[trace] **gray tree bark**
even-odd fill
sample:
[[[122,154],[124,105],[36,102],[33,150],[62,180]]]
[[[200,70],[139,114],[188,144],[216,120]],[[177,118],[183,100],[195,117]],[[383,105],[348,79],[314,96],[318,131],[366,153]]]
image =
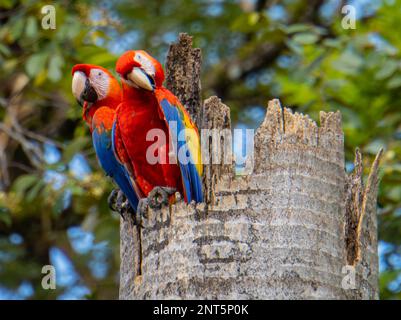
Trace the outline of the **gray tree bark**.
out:
[[[365,188],[362,179],[362,161],[360,153],[356,152],[355,171],[347,176],[344,166],[344,140],[340,113],[320,113],[320,127],[307,116],[281,108],[279,100],[271,100],[268,105],[266,116],[255,136],[254,172],[245,176],[235,176],[233,164],[205,164],[204,187],[207,203],[186,205],[183,201],[157,211],[150,210],[146,228],[140,229],[134,226],[131,219],[121,220],[121,250],[120,299],[378,299],[378,269],[376,203],[378,183],[378,167],[381,151],[373,163]],[[200,98],[200,50],[192,48],[191,38],[183,33],[178,43],[171,46],[167,63],[167,86],[181,98],[201,128],[231,129],[229,108],[216,97],[209,98],[202,104]]]

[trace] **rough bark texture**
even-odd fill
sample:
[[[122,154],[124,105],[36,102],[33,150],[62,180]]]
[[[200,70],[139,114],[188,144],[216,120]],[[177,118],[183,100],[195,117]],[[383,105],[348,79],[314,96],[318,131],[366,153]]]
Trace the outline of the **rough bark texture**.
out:
[[[120,280],[119,295],[120,299],[126,299],[131,296],[135,286],[136,279],[140,279],[141,273],[141,257],[142,253],[141,240],[141,232],[138,226],[134,225],[134,221],[132,216],[128,214],[125,214],[124,219],[122,217],[120,224],[120,256],[121,260],[120,267]]]
[[[376,206],[376,198],[379,184],[378,177],[379,162],[382,155],[383,150],[380,150],[373,163],[367,180],[366,187],[364,187],[363,176],[362,156],[358,148],[355,154],[354,172],[347,176],[346,187],[346,200],[345,229],[347,260],[347,264],[353,266],[360,285],[359,290],[352,290],[349,297],[366,299],[373,298],[378,298],[378,278],[377,229]]]
[[[255,137],[254,173],[246,176],[234,176],[233,164],[219,165],[215,164],[205,165],[204,183],[207,204],[188,205],[181,201],[158,211],[150,210],[146,228],[140,229],[141,239],[129,219],[122,220],[121,235],[121,270],[120,299],[371,299],[378,298],[378,273],[376,203],[379,154],[373,166],[365,189],[362,183],[361,160],[358,152],[355,172],[349,176],[345,173],[343,136],[340,113],[320,113],[320,126],[306,116],[281,108],[279,100],[271,100],[268,106],[266,116]],[[175,89],[174,84],[199,79],[199,70],[193,70],[194,65],[201,67],[192,60],[176,60],[174,52],[192,52],[186,36],[181,36],[179,43],[171,47],[167,66],[174,69],[178,65],[180,80],[170,81],[170,89],[183,97],[193,97],[193,92],[198,92],[195,105],[200,105],[199,92],[190,84]],[[216,96],[205,101],[202,113],[189,109],[192,114],[202,114],[201,128],[231,128],[229,110]],[[344,286],[344,268],[347,264],[355,274],[355,286]],[[181,91],[189,90],[187,95]]]
[[[192,37],[182,32],[179,36],[179,43],[171,45],[168,53],[166,65],[166,87],[174,93],[186,107],[195,123],[200,127],[200,123],[202,115],[201,100],[200,94],[201,90],[200,77],[202,60],[200,48],[192,48]]]
[[[219,134],[227,130],[231,131],[230,108],[224,105],[218,97],[212,96],[204,102],[203,110],[202,129],[217,130],[213,131],[201,130],[205,134],[201,134],[202,150],[208,151],[203,153],[204,172],[203,176],[204,186],[205,203],[213,203],[215,200],[215,189],[218,182],[222,176],[234,176],[234,168],[232,158],[232,154],[228,154],[229,161],[220,164],[223,160],[224,152],[224,148],[227,144],[231,145],[232,143],[231,139],[223,134]],[[209,143],[211,138],[213,143]]]

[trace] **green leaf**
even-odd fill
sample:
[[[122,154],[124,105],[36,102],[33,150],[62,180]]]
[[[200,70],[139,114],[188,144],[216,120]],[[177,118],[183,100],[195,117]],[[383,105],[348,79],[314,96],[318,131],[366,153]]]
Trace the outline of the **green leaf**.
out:
[[[359,68],[363,66],[363,60],[359,55],[355,53],[350,50],[348,50],[341,54],[341,56],[337,60],[333,62],[333,67],[347,74],[357,74],[359,70]]]
[[[34,38],[36,37],[38,32],[37,19],[34,17],[30,16],[27,20],[25,30],[25,35],[29,38]]]
[[[64,61],[62,57],[58,54],[56,54],[50,57],[50,58],[48,70],[48,77],[51,81],[55,82],[61,79],[62,75],[62,73],[61,69],[64,63]]]
[[[328,38],[323,41],[323,43],[326,47],[335,48],[339,48],[337,49],[341,48],[341,41],[338,39],[332,39]]]
[[[83,188],[79,186],[73,186],[69,187],[69,190],[73,196],[81,196],[85,194],[85,192],[84,188]]]
[[[16,16],[16,21],[12,24],[10,32],[10,34],[13,40],[18,41],[21,36],[23,32],[24,28],[24,23],[25,21],[23,17],[19,16],[17,18]]]
[[[234,21],[231,26],[232,30],[241,32],[246,33],[246,32],[250,32],[258,28],[259,24],[257,23],[260,21],[260,17],[259,13],[252,12],[254,13],[252,13],[240,16],[234,20]]]
[[[37,181],[38,181],[39,177],[35,175],[26,174],[28,175],[23,175],[18,177],[13,184],[12,189],[16,193],[21,196],[26,192],[26,190],[33,186]]]
[[[292,40],[287,40],[289,41],[286,41],[287,46],[295,53],[299,55],[302,55],[303,53],[303,47],[298,43]]]
[[[400,198],[401,200],[401,186],[395,186],[390,189],[387,195],[387,197],[391,200],[395,201],[399,201]]]
[[[389,89],[393,89],[401,87],[401,76],[397,75],[399,76],[395,76],[390,79],[387,84],[387,88]]]
[[[29,191],[26,196],[26,198],[25,198],[27,202],[31,202],[35,200],[39,194],[40,191],[44,188],[46,184],[43,180],[39,180]]]
[[[2,0],[1,4],[4,9],[11,9],[14,4],[14,0]]]
[[[101,53],[91,55],[91,63],[94,64],[103,65],[107,65],[115,62],[117,58],[116,56],[108,52],[99,52]]]
[[[10,227],[12,223],[12,220],[8,210],[5,208],[0,207],[0,222],[2,222],[8,227]]]
[[[304,45],[312,44],[317,42],[319,38],[319,36],[313,33],[308,33],[304,32],[306,33],[299,33],[293,36],[293,40],[298,43]]]
[[[378,81],[379,80],[387,78],[393,74],[398,68],[399,64],[399,62],[394,60],[387,60],[381,67],[379,71],[376,73],[375,77]]]
[[[0,44],[0,53],[7,57],[10,56],[11,53],[8,47],[5,45],[1,43]]]
[[[282,27],[283,31],[287,33],[287,34],[291,34],[299,32],[305,32],[310,30],[311,28],[312,27],[306,24],[293,24],[287,27],[287,26]]]
[[[256,12],[251,13],[248,17],[248,23],[251,27],[252,26],[256,25],[259,20],[259,14]]]
[[[27,61],[25,67],[26,71],[29,76],[34,77],[42,70],[44,69],[47,58],[48,57],[47,52],[42,52],[32,55]]]

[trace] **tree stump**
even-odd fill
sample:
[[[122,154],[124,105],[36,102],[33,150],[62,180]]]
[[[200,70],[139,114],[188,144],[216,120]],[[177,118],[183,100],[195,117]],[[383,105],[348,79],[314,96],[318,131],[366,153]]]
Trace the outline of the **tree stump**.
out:
[[[378,269],[376,204],[380,151],[373,165],[365,188],[362,179],[362,164],[360,154],[357,150],[354,173],[347,175],[344,166],[344,141],[340,113],[320,113],[320,127],[307,116],[281,108],[279,100],[271,100],[268,105],[266,116],[255,136],[254,169],[250,175],[235,176],[233,164],[205,164],[204,183],[206,204],[185,204],[182,200],[171,206],[155,211],[149,210],[148,227],[140,229],[134,226],[131,219],[121,220],[121,244],[120,299],[378,299]],[[170,48],[167,64],[168,87],[177,94],[197,121],[200,128],[231,129],[229,110],[217,97],[211,97],[202,104],[200,100],[200,50],[192,48],[192,39],[187,35],[181,33],[179,42]]]

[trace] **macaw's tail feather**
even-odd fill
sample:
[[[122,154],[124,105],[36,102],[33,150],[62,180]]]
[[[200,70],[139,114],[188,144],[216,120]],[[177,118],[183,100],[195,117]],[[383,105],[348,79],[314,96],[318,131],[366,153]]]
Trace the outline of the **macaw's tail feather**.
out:
[[[170,135],[170,139],[177,142],[177,150],[174,150],[177,155],[180,169],[182,182],[184,189],[185,202],[189,203],[193,200],[196,202],[203,202],[202,183],[201,179],[202,169],[202,164],[198,165],[194,159],[199,161],[200,147],[199,137],[197,133],[196,128],[189,120],[189,115],[186,115],[184,111],[184,107],[176,100],[177,105],[174,104],[162,95],[168,91],[162,91],[162,94],[157,95],[166,123],[167,127],[169,127],[169,122],[174,121],[177,126],[177,133],[173,130],[169,130]],[[187,134],[185,134],[185,139],[178,139],[178,135],[182,132],[195,132],[191,143]],[[185,152],[180,152],[188,156],[189,156],[189,161],[180,161],[178,154],[178,150],[181,150],[183,147]]]
[[[191,181],[193,201],[194,199],[196,203],[203,202],[202,182],[198,172],[195,165],[191,163],[189,163],[190,177],[192,177]]]

